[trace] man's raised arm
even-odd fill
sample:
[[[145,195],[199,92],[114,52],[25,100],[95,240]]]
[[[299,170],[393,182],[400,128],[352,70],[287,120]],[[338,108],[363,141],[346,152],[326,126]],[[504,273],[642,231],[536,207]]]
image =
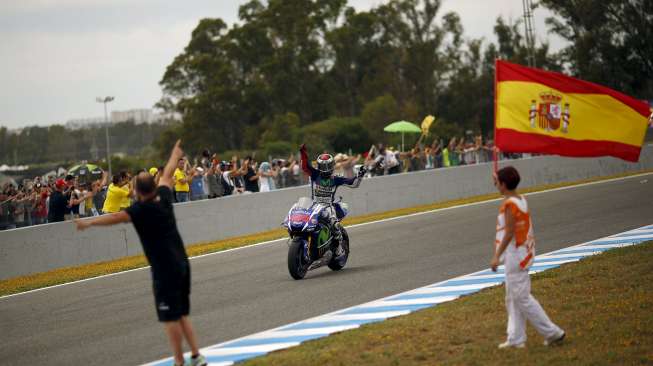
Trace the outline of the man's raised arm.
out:
[[[306,145],[302,144],[300,148],[300,166],[303,171],[313,179],[315,179],[317,175],[318,174],[316,170],[312,167],[308,157]]]
[[[173,176],[178,162],[180,158],[182,158],[184,153],[182,149],[180,148],[181,140],[177,140],[173,148],[167,164],[165,165],[163,173],[159,181],[158,186],[166,186],[172,189],[173,183]]]

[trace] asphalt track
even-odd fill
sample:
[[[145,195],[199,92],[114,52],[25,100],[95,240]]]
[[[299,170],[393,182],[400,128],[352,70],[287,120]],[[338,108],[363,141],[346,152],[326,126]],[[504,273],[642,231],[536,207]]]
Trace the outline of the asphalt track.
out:
[[[494,201],[353,227],[349,229],[352,251],[349,265],[342,272],[332,272],[325,268],[312,272],[302,281],[291,280],[286,269],[286,245],[283,241],[197,258],[191,261],[193,279],[191,316],[202,347],[376,299],[457,276],[487,268],[492,245],[498,202]],[[0,299],[0,365],[49,364],[134,365],[156,360],[171,355],[161,325],[156,322],[148,270],[139,270]],[[649,224],[653,216],[653,174],[530,195],[529,202],[534,218],[538,252],[542,253]]]

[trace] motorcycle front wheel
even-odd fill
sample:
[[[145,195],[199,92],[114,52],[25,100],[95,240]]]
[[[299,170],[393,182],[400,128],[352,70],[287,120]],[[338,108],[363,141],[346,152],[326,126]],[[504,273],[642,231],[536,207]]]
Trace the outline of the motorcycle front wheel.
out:
[[[305,276],[311,263],[305,261],[303,253],[304,251],[304,239],[297,237],[292,239],[288,251],[288,269],[290,274],[293,279],[298,280],[303,279]]]

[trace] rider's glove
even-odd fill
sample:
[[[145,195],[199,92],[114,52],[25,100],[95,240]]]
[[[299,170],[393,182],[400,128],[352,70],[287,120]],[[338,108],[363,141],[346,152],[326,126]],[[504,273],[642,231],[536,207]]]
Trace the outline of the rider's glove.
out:
[[[367,171],[365,167],[361,167],[358,172],[358,177],[361,178],[365,175]]]

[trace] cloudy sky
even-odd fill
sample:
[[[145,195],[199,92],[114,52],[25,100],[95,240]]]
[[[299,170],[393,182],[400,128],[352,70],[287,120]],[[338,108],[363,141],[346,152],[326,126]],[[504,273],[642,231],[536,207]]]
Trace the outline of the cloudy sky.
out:
[[[0,125],[16,128],[28,125],[61,123],[74,118],[102,116],[102,107],[94,101],[97,96],[113,95],[117,98],[109,107],[116,110],[138,108],[151,108],[162,94],[158,84],[166,67],[189,41],[191,32],[201,18],[220,17],[230,24],[237,21],[237,9],[244,0],[7,0],[0,3]],[[454,10],[460,14],[467,36],[493,39],[492,28],[498,14],[515,21],[522,15],[522,0],[445,0],[441,14]],[[541,10],[535,12],[537,38],[546,38],[544,19],[548,14]],[[366,10],[383,2],[382,0],[349,0],[349,4],[360,10]],[[553,47],[560,47],[561,41],[553,40]]]

